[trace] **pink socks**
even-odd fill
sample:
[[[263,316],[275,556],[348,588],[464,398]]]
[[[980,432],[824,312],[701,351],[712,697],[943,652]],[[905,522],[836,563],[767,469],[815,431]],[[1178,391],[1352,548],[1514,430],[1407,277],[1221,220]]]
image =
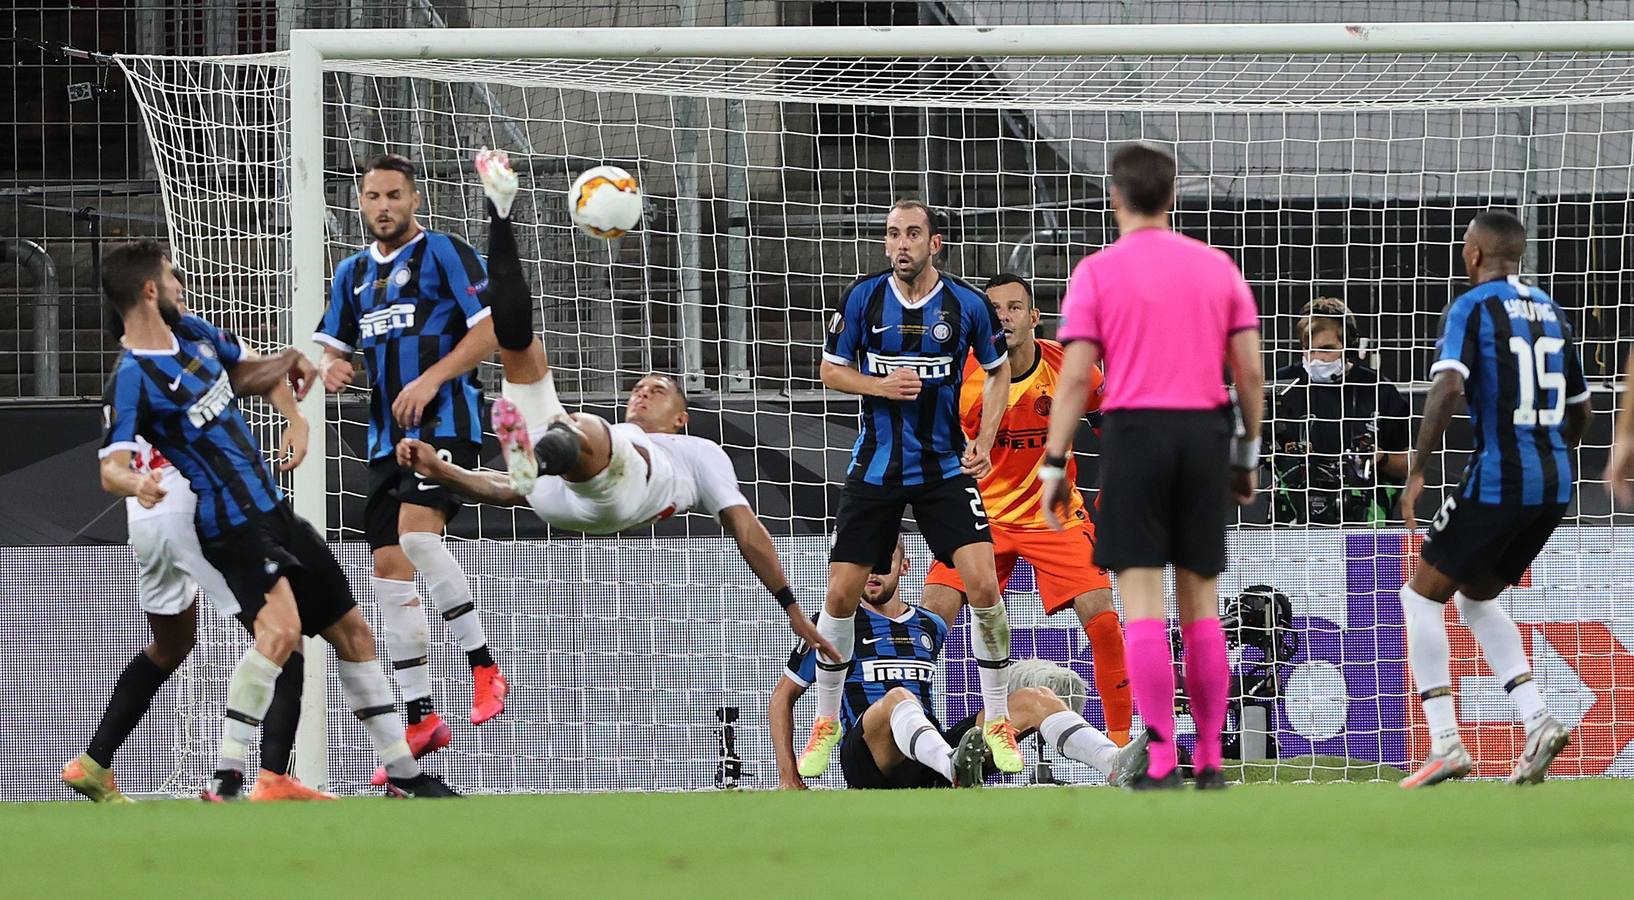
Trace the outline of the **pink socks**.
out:
[[[1158,619],[1129,620],[1125,625],[1126,664],[1135,704],[1143,722],[1154,733],[1149,746],[1150,761],[1147,774],[1153,778],[1162,778],[1176,767],[1174,704],[1176,687],[1172,655],[1165,621]]]
[[[1227,707],[1230,675],[1224,635],[1218,619],[1193,621],[1182,628],[1186,689],[1197,731],[1193,765],[1196,770],[1219,769],[1222,764],[1222,735]]]

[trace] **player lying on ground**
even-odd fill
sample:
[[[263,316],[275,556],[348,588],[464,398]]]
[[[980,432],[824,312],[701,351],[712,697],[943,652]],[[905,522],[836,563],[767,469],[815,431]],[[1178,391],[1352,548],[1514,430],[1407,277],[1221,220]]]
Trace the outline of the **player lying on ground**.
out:
[[[1523,752],[1508,781],[1513,784],[1541,783],[1551,762],[1568,743],[1570,731],[1549,713],[1533,676],[1517,626],[1496,599],[1506,587],[1519,582],[1566,512],[1574,486],[1573,453],[1590,423],[1590,396],[1565,314],[1545,292],[1520,280],[1518,273],[1527,242],[1525,226],[1510,213],[1494,210],[1477,215],[1466,231],[1462,254],[1472,288],[1447,306],[1416,452],[1401,505],[1408,530],[1416,529],[1415,506],[1424,489],[1426,472],[1462,394],[1467,398],[1476,444],[1458,487],[1449,494],[1429,527],[1412,580],[1400,590],[1407,628],[1409,661],[1433,742],[1426,764],[1402,782],[1404,788],[1428,786],[1469,773],[1474,765],[1459,736],[1450,671],[1450,646],[1444,624],[1444,606],[1452,598],[1522,719],[1527,736]]]
[[[942,618],[924,609],[903,603],[897,589],[909,566],[899,539],[888,573],[869,576],[855,621],[856,652],[847,671],[841,713],[846,729],[839,754],[846,785],[855,788],[979,787],[988,755],[981,733],[982,712],[976,712],[943,732],[932,717],[932,684],[948,627]],[[1021,733],[1036,729],[1064,756],[1083,762],[1106,774],[1115,785],[1145,768],[1144,739],[1121,749],[1063,702],[1062,693],[1084,698],[1083,682],[1071,671],[1042,661],[1029,659],[1012,667],[1009,709],[1012,723]],[[817,660],[806,644],[796,646],[769,702],[768,716],[782,788],[805,789],[793,751],[793,706],[815,680]]]
[[[364,530],[375,564],[370,584],[379,608],[393,673],[405,701],[410,746],[416,758],[448,746],[452,733],[434,709],[429,671],[427,611],[414,589],[415,571],[425,574],[428,598],[465,652],[472,675],[471,723],[478,726],[501,714],[509,687],[490,651],[468,578],[443,541],[443,532],[462,507],[461,499],[441,487],[407,478],[394,459],[394,445],[404,436],[424,439],[455,461],[475,465],[482,440],[481,390],[472,370],[495,351],[483,261],[471,246],[455,236],[420,227],[415,216],[421,202],[410,160],[387,153],[369,160],[359,185],[360,213],[375,242],[339,263],[333,277],[329,302],[313,339],[323,346],[322,374],[326,390],[339,391],[352,382],[352,353],[362,352],[371,383],[369,433],[370,487],[364,511]],[[387,783],[384,770],[375,772],[374,785]]]
[[[842,653],[838,662],[818,665],[817,714],[798,767],[803,776],[822,775],[844,731],[839,716],[840,696],[852,651],[853,621],[869,572],[884,572],[904,513],[909,507],[936,560],[957,569],[972,611],[970,646],[978,664],[985,719],[982,734],[1000,771],[1019,772],[1023,763],[1008,716],[1009,627],[998,587],[990,528],[976,481],[991,469],[990,454],[1008,397],[1011,371],[995,313],[984,295],[966,282],[941,272],[933,263],[942,246],[939,223],[931,208],[916,200],[900,200],[886,214],[884,247],[891,269],[857,279],[845,291],[828,327],[820,374],[825,387],[861,396],[861,428],[839,503],[827,595],[816,627]],[[959,394],[966,357],[972,355],[988,374],[976,438],[966,443],[959,424]]]
[[[508,473],[473,471],[441,456],[433,445],[409,437],[398,444],[397,457],[402,467],[477,502],[506,506],[529,505],[544,522],[560,528],[599,535],[631,530],[692,509],[718,518],[751,569],[782,606],[796,635],[833,654],[797,603],[769,535],[740,490],[730,459],[716,443],[680,433],[688,419],[687,398],[674,380],[662,375],[646,375],[631,390],[624,422],[616,425],[584,413],[568,415],[556,395],[543,346],[532,331],[532,302],[508,216],[518,183],[503,153],[485,150],[477,156],[477,167],[490,201],[489,296],[504,370],[503,397],[493,405],[494,426],[507,461]]]
[[[105,471],[128,474],[137,434],[145,436],[185,476],[198,495],[196,522],[205,558],[221,573],[254,637],[229,681],[219,760],[205,799],[230,800],[241,794],[246,745],[269,712],[275,684],[302,634],[320,634],[335,647],[342,689],[391,774],[391,793],[407,796],[451,796],[453,791],[419,769],[407,746],[388,683],[375,658],[374,636],[355,606],[347,580],[321,536],[289,508],[237,406],[235,395],[265,394],[285,378],[294,377],[298,396],[310,387],[317,371],[298,351],[288,350],[270,358],[248,359],[236,337],[180,310],[180,287],[167,252],[155,241],[139,241],[115,247],[104,259],[103,290],[123,323],[126,345],[106,388],[107,432],[100,455]],[[143,489],[129,478],[114,477],[108,487],[128,497]]]
[[[992,451],[992,470],[978,482],[991,525],[998,582],[1002,593],[1019,558],[1030,562],[1046,615],[1072,607],[1090,643],[1096,684],[1111,739],[1120,745],[1128,743],[1133,707],[1124,659],[1124,635],[1113,606],[1110,576],[1089,561],[1095,544],[1095,530],[1080,494],[1070,494],[1066,531],[1054,532],[1043,517],[1038,469],[1042,466],[1044,441],[1064,351],[1060,343],[1035,338],[1040,316],[1027,280],[1011,273],[992,276],[983,287],[1005,336],[1012,374],[1008,400]],[[927,575],[922,605],[952,624],[966,599],[963,582],[954,568],[937,561]],[[965,363],[965,380],[960,392],[961,424],[968,440],[979,435],[986,375],[972,356]],[[1095,414],[1103,388],[1099,369],[1091,371],[1089,412]],[[1066,478],[1076,484],[1076,463],[1068,459]]]

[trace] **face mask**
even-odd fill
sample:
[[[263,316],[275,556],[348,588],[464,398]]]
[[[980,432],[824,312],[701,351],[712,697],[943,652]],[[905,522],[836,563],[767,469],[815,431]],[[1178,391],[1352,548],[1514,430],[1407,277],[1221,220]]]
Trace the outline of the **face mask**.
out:
[[[1303,365],[1313,384],[1336,384],[1341,381],[1344,370],[1344,359],[1324,361],[1307,359]]]

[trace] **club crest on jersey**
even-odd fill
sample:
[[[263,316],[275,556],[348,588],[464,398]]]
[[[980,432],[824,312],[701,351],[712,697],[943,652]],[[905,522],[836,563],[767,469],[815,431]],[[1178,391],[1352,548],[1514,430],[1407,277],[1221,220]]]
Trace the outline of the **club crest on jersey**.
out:
[[[1051,412],[1053,404],[1052,398],[1048,395],[1041,395],[1035,399],[1033,406],[1035,413],[1041,417],[1048,417]]]
[[[828,323],[827,330],[829,334],[838,335],[844,332],[846,326],[843,313],[835,312]]]
[[[411,276],[407,267],[396,269],[392,276],[392,281],[396,286],[401,287],[405,285],[409,282]]]
[[[387,307],[369,312],[359,319],[361,336],[365,339],[385,335],[397,330],[414,327],[416,305],[408,303],[398,303]]]
[[[187,411],[188,418],[195,428],[202,428],[221,414],[230,405],[233,395],[232,385],[225,371],[222,371],[214,383]]]
[[[945,321],[939,321],[930,329],[931,337],[938,342],[945,343],[949,341],[952,337],[952,327]]]
[[[925,634],[921,634],[919,637],[919,642],[922,648],[926,650],[931,650],[933,646],[933,642],[929,636]]]
[[[217,354],[213,347],[207,342],[196,343],[194,348],[198,356],[207,359],[214,359]]]

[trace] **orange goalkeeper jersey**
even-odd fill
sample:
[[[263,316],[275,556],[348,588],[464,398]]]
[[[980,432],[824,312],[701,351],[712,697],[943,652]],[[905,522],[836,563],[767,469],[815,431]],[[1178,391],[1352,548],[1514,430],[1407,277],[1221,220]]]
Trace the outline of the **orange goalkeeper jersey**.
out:
[[[1037,340],[1038,354],[1031,371],[1013,374],[1007,409],[1001,422],[992,452],[993,470],[978,483],[991,522],[1012,530],[1047,530],[1040,502],[1041,485],[1036,474],[1042,463],[1052,404],[1064,354],[1063,345],[1052,340]],[[972,440],[979,430],[986,375],[973,358],[967,360],[960,400],[962,429]],[[1086,413],[1098,410],[1104,388],[1103,374],[1097,366],[1091,372],[1090,393]],[[1084,520],[1084,502],[1076,489],[1070,493],[1069,517]],[[1076,463],[1069,457],[1065,476],[1069,483],[1076,483]]]

